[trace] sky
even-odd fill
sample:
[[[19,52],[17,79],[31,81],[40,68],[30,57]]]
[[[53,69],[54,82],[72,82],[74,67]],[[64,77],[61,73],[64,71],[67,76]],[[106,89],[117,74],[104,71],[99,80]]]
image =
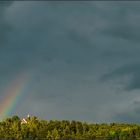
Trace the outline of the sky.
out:
[[[0,2],[0,101],[5,99],[1,98],[5,95],[7,89],[16,78],[17,80],[20,73],[26,73],[30,77],[26,84],[25,88],[29,88],[22,94],[26,94],[20,100],[11,115],[15,114],[21,117],[24,117],[28,114],[44,119],[71,120],[76,120],[99,123],[108,122],[119,122],[140,123],[140,43],[140,2],[128,2],[102,1],[76,2],[72,1],[67,2],[27,1],[12,1],[8,2]]]

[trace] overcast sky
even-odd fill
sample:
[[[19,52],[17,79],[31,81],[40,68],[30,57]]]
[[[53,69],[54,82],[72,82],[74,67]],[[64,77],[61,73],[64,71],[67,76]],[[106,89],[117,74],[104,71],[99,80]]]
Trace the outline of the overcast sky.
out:
[[[0,3],[0,93],[2,97],[8,86],[17,76],[20,72],[25,71],[31,76],[30,87],[26,92],[15,111],[11,115],[16,114],[24,118],[28,114],[36,116],[42,119],[77,120],[92,122],[129,122],[140,123],[140,49],[140,2],[114,2],[116,1],[109,2],[105,1],[99,2],[95,1],[91,2],[28,2],[15,1],[8,3]]]

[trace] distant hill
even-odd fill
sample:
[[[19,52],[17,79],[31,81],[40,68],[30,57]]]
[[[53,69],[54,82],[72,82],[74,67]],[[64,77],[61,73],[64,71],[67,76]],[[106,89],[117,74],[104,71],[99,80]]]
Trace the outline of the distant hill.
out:
[[[36,117],[35,116],[31,117],[29,116],[26,118],[21,119],[17,116],[12,116],[14,117],[8,118],[6,119],[1,122],[0,123],[0,139],[5,140],[53,140],[61,139],[68,140],[73,140],[78,139],[78,140],[82,139],[82,140],[86,139],[93,140],[97,140],[101,139],[106,140],[140,140],[140,125],[134,124],[119,124],[115,123],[105,124],[89,124],[84,122],[76,121],[72,121],[64,120],[60,121],[56,120],[49,120],[51,121],[45,120],[40,120]]]

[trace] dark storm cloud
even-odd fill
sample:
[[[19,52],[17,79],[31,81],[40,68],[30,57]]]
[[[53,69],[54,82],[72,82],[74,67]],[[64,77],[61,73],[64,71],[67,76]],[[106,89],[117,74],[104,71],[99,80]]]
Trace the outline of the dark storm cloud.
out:
[[[14,3],[14,0],[9,0],[11,1],[0,1],[0,78],[1,76],[0,84],[1,90],[10,78],[12,76],[10,71],[9,70],[10,68],[12,72],[15,71],[15,70],[12,64],[11,59],[9,59],[11,55],[11,54],[8,50],[8,52],[4,49],[10,46],[9,41],[10,33],[12,30],[12,25],[7,21],[6,12],[9,7]]]
[[[33,75],[33,88],[31,93],[30,91],[28,96],[29,102],[26,100],[26,105],[22,104],[20,109],[17,111],[21,112],[21,109],[24,113],[30,111],[32,115],[32,113],[38,115],[43,114],[43,118],[47,114],[60,118],[73,118],[75,116],[65,115],[73,110],[73,114],[77,114],[83,112],[82,110],[76,111],[77,109],[81,107],[81,103],[83,102],[85,94],[82,92],[82,88],[81,84],[87,80],[84,80],[88,74],[87,71],[91,72],[90,65],[93,57],[91,48],[93,47],[92,42],[86,35],[83,30],[80,32],[81,28],[76,31],[78,25],[74,26],[75,22],[72,15],[68,12],[62,12],[66,10],[66,9],[55,6],[56,8],[47,5],[48,9],[44,6],[40,8],[33,7],[28,6],[21,6],[18,10],[18,4],[14,7],[11,6],[8,10],[7,15],[9,14],[9,21],[13,27],[13,31],[10,35],[10,47],[5,48],[3,52],[8,54],[5,62],[8,67],[4,67],[6,70],[10,69],[10,73],[16,77],[17,70],[23,68]],[[85,23],[82,27],[88,27]],[[76,110],[74,110],[74,106],[78,106]],[[89,87],[86,83],[85,88]],[[83,106],[83,110],[84,109],[88,108]],[[57,110],[61,110],[59,114]],[[80,99],[81,95],[84,97]],[[7,65],[11,63],[13,65]],[[27,12],[25,12],[25,7]],[[77,14],[80,16],[80,13]],[[81,74],[83,75],[81,78]],[[41,110],[38,108],[42,108]]]
[[[101,56],[105,62],[109,67],[108,68],[104,73],[100,80],[103,81],[110,80],[117,88],[117,84],[123,85],[122,86],[122,90],[130,90],[138,89],[140,88],[139,79],[140,75],[139,72],[140,68],[140,64],[139,59],[140,59],[139,55],[140,51],[139,46],[140,34],[139,30],[140,26],[140,20],[139,11],[138,6],[139,8],[139,4],[138,2],[135,6],[133,2],[131,6],[128,3],[119,3],[116,5],[120,6],[113,9],[112,10],[113,12],[105,19],[106,23],[104,28],[101,31],[102,34],[110,38],[111,42],[106,48],[103,52],[102,50]]]
[[[75,3],[57,2],[21,2],[17,1],[4,10],[2,16],[3,14],[1,29],[5,26],[5,29],[2,34],[4,35],[6,45],[0,52],[0,64],[1,86],[6,86],[6,82],[9,78],[14,79],[20,71],[24,70],[31,75],[32,84],[31,89],[28,93],[28,97],[26,97],[25,102],[20,105],[17,112],[22,115],[29,113],[45,118],[47,113],[50,118],[63,119],[83,119],[93,121],[115,120],[111,115],[110,110],[114,110],[115,106],[119,110],[117,105],[125,101],[124,105],[128,104],[126,97],[126,93],[122,94],[124,91],[128,93],[128,89],[139,89],[139,69],[140,71],[139,62],[139,25],[139,8],[134,5],[129,4],[102,2],[103,3],[93,2],[83,3],[79,2]],[[124,88],[120,91],[121,94],[115,94],[115,90],[110,88],[111,84],[107,80],[113,80],[112,85],[116,86],[115,79],[121,79],[123,77],[123,84]]]
[[[73,15],[69,15],[69,12],[65,13],[63,12],[64,8],[60,9],[58,9],[59,5],[58,7],[54,5],[54,7],[48,6],[47,5],[48,9],[47,10],[45,6],[41,6],[43,10],[37,12],[38,8],[37,9],[32,7],[32,10],[27,8],[29,11],[33,11],[28,16],[24,16],[28,13],[23,13],[22,16],[26,18],[25,20],[24,18],[20,19],[21,15],[16,14],[18,16],[13,18],[15,18],[15,20],[19,19],[17,23],[16,24],[13,20],[12,23],[13,27],[15,31],[14,36],[17,36],[16,41],[17,42],[11,42],[13,47],[11,48],[15,48],[15,54],[19,53],[19,61],[21,56],[25,62],[25,63],[29,63],[29,65],[33,65],[33,64],[37,65],[41,62],[39,61],[45,62],[45,60],[47,65],[47,59],[51,61],[52,60],[62,63],[60,61],[65,62],[70,64],[71,62],[73,63],[80,64],[81,66],[82,63],[87,64],[91,61],[92,61],[93,55],[89,55],[85,57],[83,57],[84,55],[91,54],[92,50],[87,48],[94,48],[94,44],[86,35],[86,34],[76,31],[77,27],[73,25],[75,22],[73,18]],[[41,17],[37,15],[39,12],[42,15],[42,19]],[[73,8],[75,12],[77,14],[76,8]],[[26,51],[26,55],[21,52]],[[33,13],[37,13],[37,14],[31,14]],[[81,16],[79,12],[78,14],[80,16]],[[12,37],[10,38],[14,40]],[[68,9],[70,9],[69,6]]]
[[[103,10],[101,10],[105,15],[108,14],[110,15],[109,16],[107,16],[103,19],[107,22],[105,22],[105,27],[107,28],[103,28],[101,31],[103,34],[108,35],[117,39],[123,39],[131,41],[138,41],[139,43],[140,37],[140,33],[138,29],[139,27],[140,29],[140,18],[138,12],[139,14],[139,3],[135,4],[130,2],[130,3],[123,2],[119,2],[115,4],[110,4],[109,5],[109,9],[104,11],[105,6],[104,5]],[[111,14],[109,14],[109,13],[110,9],[112,11]],[[101,17],[104,14],[102,12]],[[114,5],[115,5],[115,8],[113,10]]]
[[[8,34],[11,29],[11,25],[6,21],[5,16],[5,12],[8,7],[14,2],[12,1],[7,2],[9,1],[0,1],[0,48],[4,47],[5,44],[8,39],[6,38],[8,38]]]
[[[124,65],[119,67],[120,68],[117,68],[111,72],[107,74],[104,74],[101,78],[101,80],[106,81],[106,80],[110,80],[113,81],[115,79],[119,79],[120,81],[124,79],[124,77],[129,78],[127,79],[128,81],[123,85],[125,90],[129,90],[140,89],[140,72],[139,74],[140,68],[140,62],[132,62],[134,63]]]

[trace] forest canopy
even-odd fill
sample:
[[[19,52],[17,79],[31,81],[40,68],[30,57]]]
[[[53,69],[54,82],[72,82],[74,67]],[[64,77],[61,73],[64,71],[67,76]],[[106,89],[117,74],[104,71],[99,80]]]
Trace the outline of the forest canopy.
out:
[[[91,124],[84,122],[77,121],[71,120],[73,121],[64,120],[58,121],[60,120],[41,120],[34,116],[32,117],[28,116],[28,117],[24,119],[20,119],[18,116],[14,116],[10,118],[7,118],[4,120],[0,122],[0,139],[9,140],[60,140],[60,139],[67,140],[71,140],[80,139],[85,140],[83,139],[97,140],[101,139],[106,140],[130,140],[128,139],[139,140],[140,138],[140,125],[136,124],[122,124],[118,123],[102,124]]]

